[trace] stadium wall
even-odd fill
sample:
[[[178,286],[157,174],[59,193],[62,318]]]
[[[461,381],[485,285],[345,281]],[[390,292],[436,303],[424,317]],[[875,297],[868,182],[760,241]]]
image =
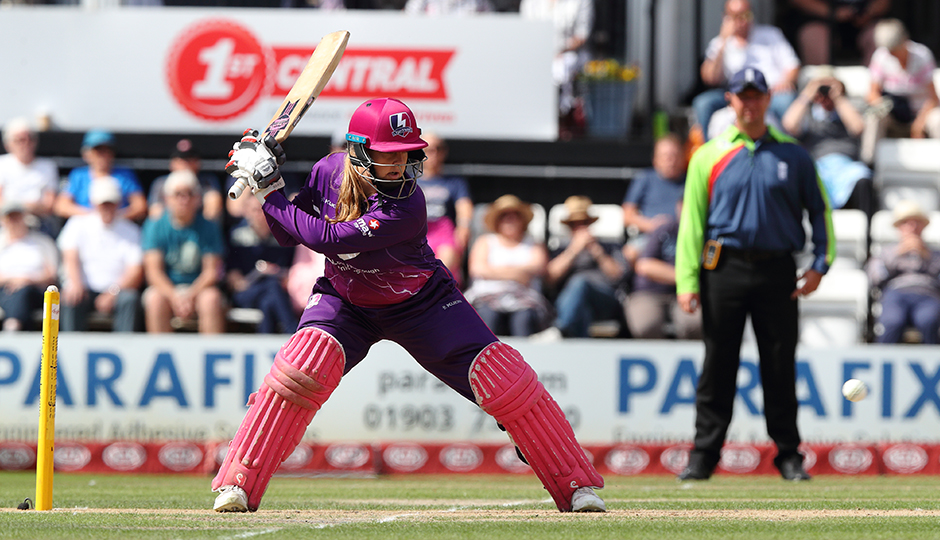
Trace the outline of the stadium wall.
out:
[[[117,334],[60,334],[55,459],[60,470],[172,472],[210,472],[243,415],[247,397],[260,384],[285,336],[115,335]],[[350,372],[313,422],[297,454],[284,470],[299,474],[327,471],[360,474],[419,472],[512,472],[514,451],[491,418],[423,371],[397,344],[380,341],[362,364]],[[612,474],[671,473],[685,462],[693,430],[694,392],[702,355],[701,343],[622,340],[569,340],[549,345],[507,339],[534,365],[545,385],[566,412],[580,440],[602,466]],[[845,349],[799,349],[798,392],[804,449],[819,473],[879,474],[915,469],[923,474],[940,472],[940,347],[868,346]],[[33,466],[38,419],[39,334],[26,333],[3,337],[0,350],[0,470]],[[767,439],[761,409],[756,348],[748,344],[743,351],[735,415],[722,469],[735,474],[772,472],[773,447]],[[864,380],[872,390],[867,400],[848,403],[839,393],[843,380],[854,377]]]

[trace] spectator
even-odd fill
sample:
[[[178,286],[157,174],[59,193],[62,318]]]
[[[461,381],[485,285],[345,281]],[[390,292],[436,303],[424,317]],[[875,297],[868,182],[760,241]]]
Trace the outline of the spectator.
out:
[[[796,83],[800,67],[800,62],[795,52],[780,30],[774,26],[753,24],[753,14],[749,0],[726,0],[725,11],[719,35],[711,40],[706,51],[706,57],[701,66],[701,76],[704,83],[712,88],[694,97],[693,104],[697,125],[692,128],[706,133],[712,114],[726,106],[725,88],[731,75],[749,66],[763,72],[773,94],[769,110],[780,119],[795,97]]]
[[[2,327],[3,331],[34,330],[33,312],[41,307],[45,288],[56,282],[58,263],[58,252],[54,242],[47,234],[37,231],[31,231],[25,221],[25,209],[20,203],[13,201],[6,201],[0,209],[0,308],[4,314],[0,316],[3,320]]]
[[[800,55],[804,63],[810,65],[826,65],[835,63],[829,53],[834,52],[852,60],[860,59],[860,64],[867,65],[875,48],[873,36],[875,23],[887,14],[891,6],[891,0],[790,0],[789,4],[794,10],[794,23],[797,28],[796,38]]]
[[[572,130],[576,130],[576,108],[578,101],[575,89],[575,79],[589,58],[588,41],[594,21],[594,0],[521,0],[519,7],[520,16],[525,19],[548,21],[553,23],[555,34],[555,56],[552,66],[552,76],[559,93],[559,113],[561,118],[562,138],[570,137]]]
[[[25,119],[19,118],[10,121],[4,127],[2,137],[4,149],[9,153],[0,156],[0,205],[6,202],[17,202],[22,205],[27,213],[27,220],[38,220],[41,230],[54,237],[60,229],[60,220],[52,213],[59,182],[59,173],[55,162],[50,159],[37,157],[38,134]]]
[[[656,140],[652,160],[652,168],[644,171],[631,181],[622,204],[624,212],[624,225],[633,236],[624,248],[624,256],[631,267],[635,262],[646,240],[646,235],[668,221],[674,215],[676,204],[682,198],[684,189],[686,166],[683,144],[678,136],[671,134]]]
[[[198,316],[198,329],[200,333],[219,333],[225,330],[225,301],[217,283],[222,273],[222,236],[218,225],[205,219],[199,211],[200,190],[198,180],[192,172],[183,170],[171,173],[164,184],[167,210],[158,220],[148,219],[143,228],[144,271],[148,285],[143,298],[147,331],[153,333],[172,332],[174,317],[184,322]]]
[[[685,313],[678,304],[676,293],[675,261],[681,206],[681,200],[676,206],[676,213],[651,233],[635,265],[634,279],[631,292],[625,304],[625,314],[631,336],[638,339],[662,339],[667,337],[666,327],[668,322],[672,323],[675,337],[681,339],[702,339],[702,320],[699,313]]]
[[[867,100],[873,107],[873,114],[867,115],[862,141],[862,159],[867,163],[873,163],[877,141],[885,137],[940,138],[940,103],[933,80],[933,73],[936,67],[935,59],[930,49],[909,39],[903,23],[896,19],[884,19],[875,26],[875,42],[877,46],[869,65],[871,84]]]
[[[210,221],[218,221],[222,218],[223,199],[218,178],[215,174],[203,170],[200,156],[189,139],[181,139],[177,143],[169,158],[169,171],[188,170],[194,173],[199,181],[202,193],[202,202],[200,209],[204,217]],[[167,175],[156,178],[151,185],[148,196],[149,218],[157,219],[161,216],[165,206],[165,198],[163,192],[163,187]]]
[[[557,315],[552,326],[531,337],[546,341],[558,340],[564,337],[585,338],[590,337],[589,328],[593,321],[619,319],[621,306],[618,296],[618,287],[626,274],[627,264],[622,255],[622,244],[598,241],[589,230],[590,225],[599,219],[591,214],[592,201],[588,197],[575,195],[567,198],[564,204],[568,214],[561,222],[571,229],[571,236],[567,243],[554,251],[547,266],[546,285],[559,292],[554,303]]]
[[[259,201],[254,197],[239,198],[243,205],[243,220],[229,231],[229,245],[226,280],[230,290],[233,305],[237,307],[259,309],[262,313],[262,320],[257,329],[259,333],[294,333],[299,321],[286,288],[286,281],[294,256],[295,247],[283,247],[279,245],[267,223]]]
[[[120,189],[115,181],[100,179],[92,183],[89,198],[96,212],[74,216],[67,221],[58,238],[58,244],[62,256],[64,280],[61,301],[60,331],[88,331],[88,315],[95,312],[111,316],[113,332],[133,332],[137,330],[140,310],[140,288],[143,282],[143,258],[140,228],[130,220],[117,216],[117,208],[122,198]]]
[[[922,236],[923,231],[930,221],[915,201],[901,201],[893,208],[894,224],[900,234],[900,240],[896,245],[884,248],[883,253],[872,257],[867,266],[872,285],[880,290],[881,313],[876,321],[883,331],[876,331],[876,341],[880,343],[901,343],[904,331],[911,325],[920,332],[924,344],[937,344],[940,321],[940,252],[928,248]]]
[[[446,15],[463,15],[493,11],[493,7],[489,0],[407,0],[404,9],[405,13],[411,15],[419,15],[421,14],[433,16]]]
[[[484,218],[485,225],[492,232],[478,237],[471,248],[468,267],[471,285],[464,295],[489,327],[498,335],[528,336],[544,328],[550,313],[550,305],[541,292],[541,278],[546,274],[548,257],[546,247],[535,242],[527,233],[527,227],[533,216],[530,206],[513,195],[503,195],[491,204]]]
[[[783,118],[783,126],[787,132],[798,138],[813,158],[818,172],[825,186],[833,208],[844,208],[852,198],[855,206],[865,211],[870,218],[874,211],[871,171],[860,159],[860,137],[864,127],[864,119],[846,96],[844,86],[840,81],[832,76],[832,70],[820,70],[818,75],[808,82]]]
[[[455,277],[459,283],[463,283],[462,274],[463,259],[467,249],[470,235],[470,227],[474,209],[467,184],[463,178],[442,176],[443,166],[446,160],[448,150],[445,140],[434,134],[428,133],[421,136],[429,145],[424,149],[427,159],[424,164],[424,174],[418,182],[426,198],[428,225],[428,242],[435,254]]]
[[[89,198],[91,184],[101,178],[112,177],[118,182],[122,192],[122,200],[119,210],[119,215],[137,223],[147,217],[147,202],[140,184],[134,171],[128,168],[114,166],[115,152],[114,148],[115,140],[113,135],[106,131],[94,130],[86,133],[83,139],[81,151],[83,160],[89,165],[73,169],[69,174],[67,183],[58,194],[54,208],[56,214],[65,219],[81,214],[87,214],[93,211]]]

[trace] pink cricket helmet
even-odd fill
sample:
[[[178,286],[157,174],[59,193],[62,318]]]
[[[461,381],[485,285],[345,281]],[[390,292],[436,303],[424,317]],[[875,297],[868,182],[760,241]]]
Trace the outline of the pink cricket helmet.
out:
[[[413,112],[402,102],[393,98],[380,98],[367,101],[358,107],[350,119],[348,132],[346,136],[347,141],[362,144],[367,148],[382,152],[414,151],[427,147],[428,143],[420,138],[421,131],[418,127]]]

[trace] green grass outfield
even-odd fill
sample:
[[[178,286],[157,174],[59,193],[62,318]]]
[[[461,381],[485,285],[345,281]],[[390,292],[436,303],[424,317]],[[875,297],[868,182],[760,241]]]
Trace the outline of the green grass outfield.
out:
[[[556,539],[749,539],[940,539],[940,476],[887,477],[820,476],[807,483],[788,483],[775,476],[717,476],[706,482],[682,484],[667,476],[610,477],[602,494],[610,511],[605,514],[559,514],[534,476],[396,476],[367,479],[312,478],[274,478],[259,512],[252,514],[217,514],[210,510],[214,495],[208,491],[208,477],[179,476],[56,474],[52,511],[16,511],[14,506],[35,492],[34,473],[0,473],[0,538],[39,540],[72,539],[221,539],[298,540],[308,538],[406,540],[439,539],[535,540]]]

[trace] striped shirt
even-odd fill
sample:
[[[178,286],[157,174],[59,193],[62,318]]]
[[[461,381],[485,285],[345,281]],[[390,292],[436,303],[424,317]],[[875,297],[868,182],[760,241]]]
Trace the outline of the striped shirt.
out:
[[[687,175],[677,248],[676,265],[677,294],[699,292],[699,274],[704,243],[709,239],[719,240],[725,246],[742,250],[787,251],[796,252],[802,250],[806,241],[806,235],[803,225],[803,209],[807,211],[811,227],[814,259],[811,268],[825,275],[835,256],[835,247],[828,196],[809,155],[794,139],[769,126],[766,134],[755,142],[733,125],[719,136],[702,146],[692,157]]]

